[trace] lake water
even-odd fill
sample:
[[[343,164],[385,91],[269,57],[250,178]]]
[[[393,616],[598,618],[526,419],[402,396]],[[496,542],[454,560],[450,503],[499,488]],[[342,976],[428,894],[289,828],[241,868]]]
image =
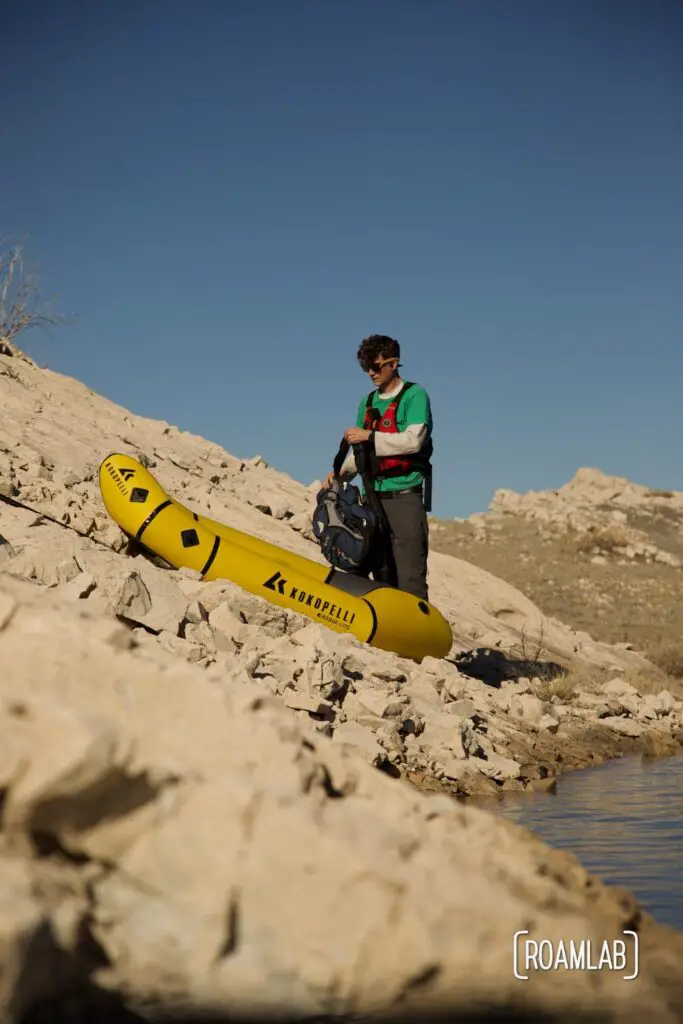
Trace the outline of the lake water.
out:
[[[557,779],[557,794],[510,794],[497,809],[502,815],[528,827],[552,846],[573,852],[587,870],[607,883],[626,886],[657,921],[683,930],[683,756],[658,761],[643,761],[638,757],[628,757],[599,767],[572,772]]]

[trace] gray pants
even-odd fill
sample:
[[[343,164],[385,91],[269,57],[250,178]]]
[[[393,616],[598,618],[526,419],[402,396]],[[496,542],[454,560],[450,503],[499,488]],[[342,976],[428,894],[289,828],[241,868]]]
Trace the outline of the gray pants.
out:
[[[427,576],[428,526],[422,495],[416,492],[400,495],[393,498],[384,498],[378,494],[389,524],[389,534],[384,543],[380,543],[373,559],[372,574],[374,579],[411,593],[424,600],[428,600]]]

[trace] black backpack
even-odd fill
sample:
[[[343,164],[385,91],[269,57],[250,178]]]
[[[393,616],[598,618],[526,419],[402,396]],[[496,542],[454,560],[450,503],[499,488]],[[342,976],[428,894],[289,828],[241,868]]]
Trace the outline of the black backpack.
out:
[[[330,487],[321,489],[316,496],[316,507],[313,515],[312,526],[314,534],[320,545],[323,556],[334,568],[352,572],[362,572],[368,560],[378,527],[378,517],[376,512],[361,501],[359,489],[352,484],[335,479]]]

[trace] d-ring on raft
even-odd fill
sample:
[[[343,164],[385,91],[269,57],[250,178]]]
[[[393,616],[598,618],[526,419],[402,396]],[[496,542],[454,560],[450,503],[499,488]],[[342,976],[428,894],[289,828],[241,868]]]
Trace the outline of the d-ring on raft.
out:
[[[195,513],[170,497],[148,470],[137,460],[125,454],[111,454],[102,462],[99,472],[100,489],[107,512],[124,532],[175,568],[187,567],[198,571],[204,581],[225,579],[278,606],[304,615],[339,633],[350,633],[362,642],[418,661],[427,656],[446,657],[452,644],[451,627],[436,607],[406,592],[331,568]]]

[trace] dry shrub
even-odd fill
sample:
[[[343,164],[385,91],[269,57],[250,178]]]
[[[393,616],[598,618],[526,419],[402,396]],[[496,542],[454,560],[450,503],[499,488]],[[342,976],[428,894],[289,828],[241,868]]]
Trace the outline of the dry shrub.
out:
[[[71,322],[72,317],[49,312],[49,304],[52,300],[44,301],[41,297],[36,273],[25,271],[24,248],[23,244],[12,244],[6,239],[0,239],[0,354],[15,355],[13,343],[17,336],[31,328],[63,325]]]
[[[511,645],[505,652],[509,657],[526,662],[531,663],[542,662],[545,658],[546,653],[544,637],[544,624],[541,618],[537,637],[528,637],[526,627],[521,627],[519,634],[519,641]]]
[[[628,527],[621,524],[615,523],[587,530],[579,535],[575,542],[576,550],[582,553],[587,553],[595,551],[600,551],[607,554],[617,552],[619,548],[624,548],[633,542],[632,532]]]

